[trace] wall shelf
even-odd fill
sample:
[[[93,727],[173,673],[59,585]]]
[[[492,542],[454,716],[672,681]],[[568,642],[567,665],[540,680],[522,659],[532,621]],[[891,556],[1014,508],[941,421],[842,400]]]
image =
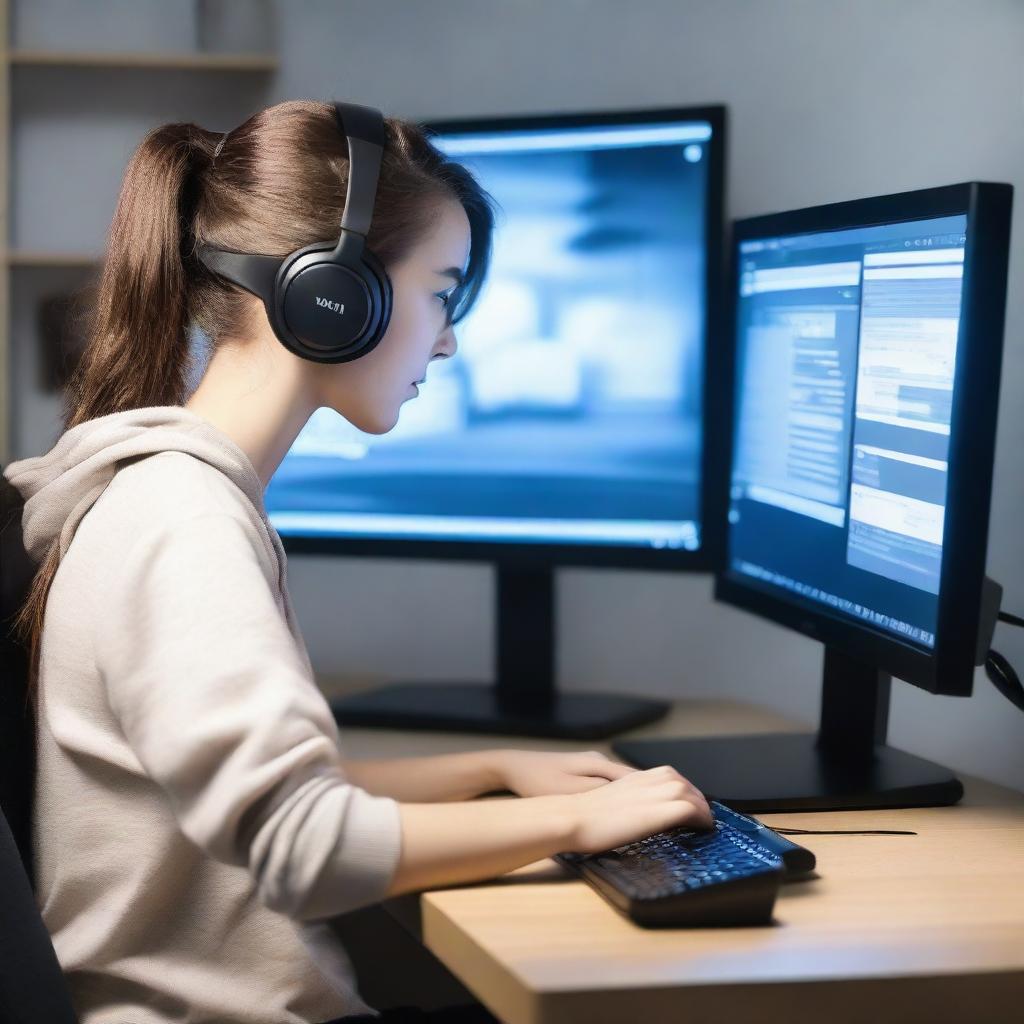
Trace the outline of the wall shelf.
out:
[[[11,267],[46,268],[91,268],[99,265],[103,258],[98,255],[67,252],[36,250],[8,250],[6,256],[7,264]]]
[[[225,53],[93,52],[32,50],[13,50],[8,53],[11,67],[93,68],[102,69],[136,69],[269,73],[279,70],[279,59],[273,55],[246,53],[229,54]]]
[[[13,457],[16,412],[22,425],[28,408],[38,422],[54,399],[28,385],[17,388],[13,379],[11,336],[15,320],[19,325],[20,359],[37,360],[40,328],[30,309],[53,290],[69,293],[103,267],[102,238],[81,240],[83,251],[46,249],[46,225],[29,230],[43,247],[11,247],[13,207],[18,197],[12,194],[10,155],[13,117],[18,117],[18,99],[24,99],[36,85],[64,85],[72,93],[86,83],[101,84],[105,75],[113,84],[127,81],[123,74],[133,72],[203,76],[200,88],[186,90],[193,106],[182,112],[180,119],[201,121],[207,95],[217,98],[220,119],[232,120],[223,112],[233,94],[245,92],[245,102],[237,104],[237,122],[249,115],[253,93],[265,94],[282,66],[273,31],[232,38],[222,23],[215,18],[211,26],[221,34],[211,45],[218,46],[221,39],[254,49],[236,52],[202,48],[212,38],[199,21],[195,27],[196,50],[187,49],[187,41],[166,43],[176,48],[162,51],[137,48],[160,45],[163,40],[156,28],[147,37],[125,36],[126,50],[94,50],[91,45],[108,46],[108,39],[91,33],[76,51],[74,34],[66,34],[71,49],[61,43],[48,47],[45,32],[28,37],[24,46],[9,36],[19,19],[12,17],[11,7],[34,4],[37,0],[0,0],[0,198],[6,209],[0,220],[0,466]],[[17,186],[28,190],[33,183],[29,175]],[[95,115],[108,120],[112,111],[104,109]],[[25,90],[16,85],[21,75],[25,75]],[[88,107],[74,116],[89,117]],[[116,96],[122,85],[115,84],[111,91]],[[19,282],[16,290],[11,288],[12,279]]]

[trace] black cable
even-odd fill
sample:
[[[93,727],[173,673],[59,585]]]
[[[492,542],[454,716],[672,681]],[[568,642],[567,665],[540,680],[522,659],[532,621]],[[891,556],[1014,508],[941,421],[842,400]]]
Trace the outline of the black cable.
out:
[[[1024,687],[1016,673],[1005,657],[995,650],[989,650],[984,665],[987,676],[1000,692],[1018,708],[1024,712]]]
[[[1024,688],[1016,672],[1005,657],[994,649],[989,649],[984,662],[985,672],[989,679],[1004,696],[1020,710],[1024,711]],[[997,614],[997,620],[1019,627],[1024,627],[1024,618],[1001,610]]]
[[[772,831],[782,835],[917,835],[918,833],[912,831],[892,830],[813,830],[794,828],[779,828],[773,827]]]
[[[999,691],[1019,709],[1024,711],[1024,688],[1017,674],[1006,658],[997,651],[990,649],[984,663],[986,675]],[[998,620],[1019,627],[1024,627],[1024,618],[1002,610],[997,613]]]

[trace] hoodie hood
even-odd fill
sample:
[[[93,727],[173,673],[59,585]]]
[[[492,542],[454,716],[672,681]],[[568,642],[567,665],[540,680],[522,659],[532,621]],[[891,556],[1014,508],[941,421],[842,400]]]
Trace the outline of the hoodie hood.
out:
[[[35,562],[41,562],[55,540],[59,540],[60,558],[64,556],[82,519],[106,488],[123,462],[165,451],[183,451],[219,469],[240,488],[263,518],[264,514],[262,481],[245,452],[228,436],[191,410],[178,406],[160,406],[123,411],[86,421],[65,432],[47,454],[11,463],[3,474],[21,495],[24,502],[22,529],[25,549]]]

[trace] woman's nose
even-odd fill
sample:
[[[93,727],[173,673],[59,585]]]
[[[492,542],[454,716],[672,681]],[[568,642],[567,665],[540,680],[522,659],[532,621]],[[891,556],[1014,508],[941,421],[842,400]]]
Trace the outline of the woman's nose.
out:
[[[437,351],[437,355],[442,355],[447,358],[455,355],[458,348],[458,342],[453,327],[449,325],[443,333],[440,340],[441,343]]]

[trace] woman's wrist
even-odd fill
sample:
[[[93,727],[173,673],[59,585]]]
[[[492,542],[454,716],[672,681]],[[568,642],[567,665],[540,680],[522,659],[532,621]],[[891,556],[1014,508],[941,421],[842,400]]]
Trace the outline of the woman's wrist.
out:
[[[576,794],[567,793],[532,796],[517,802],[517,809],[529,816],[549,847],[551,854],[571,849],[580,829]],[[481,783],[486,786],[481,793],[512,789],[512,760],[521,752],[511,747],[480,752]]]
[[[530,801],[541,802],[546,823],[546,829],[551,837],[551,848],[549,856],[572,850],[580,829],[579,810],[579,800],[576,794],[565,794],[536,797]]]
[[[509,751],[505,749],[492,749],[477,752],[480,786],[478,795],[505,790],[509,789],[508,755]]]

